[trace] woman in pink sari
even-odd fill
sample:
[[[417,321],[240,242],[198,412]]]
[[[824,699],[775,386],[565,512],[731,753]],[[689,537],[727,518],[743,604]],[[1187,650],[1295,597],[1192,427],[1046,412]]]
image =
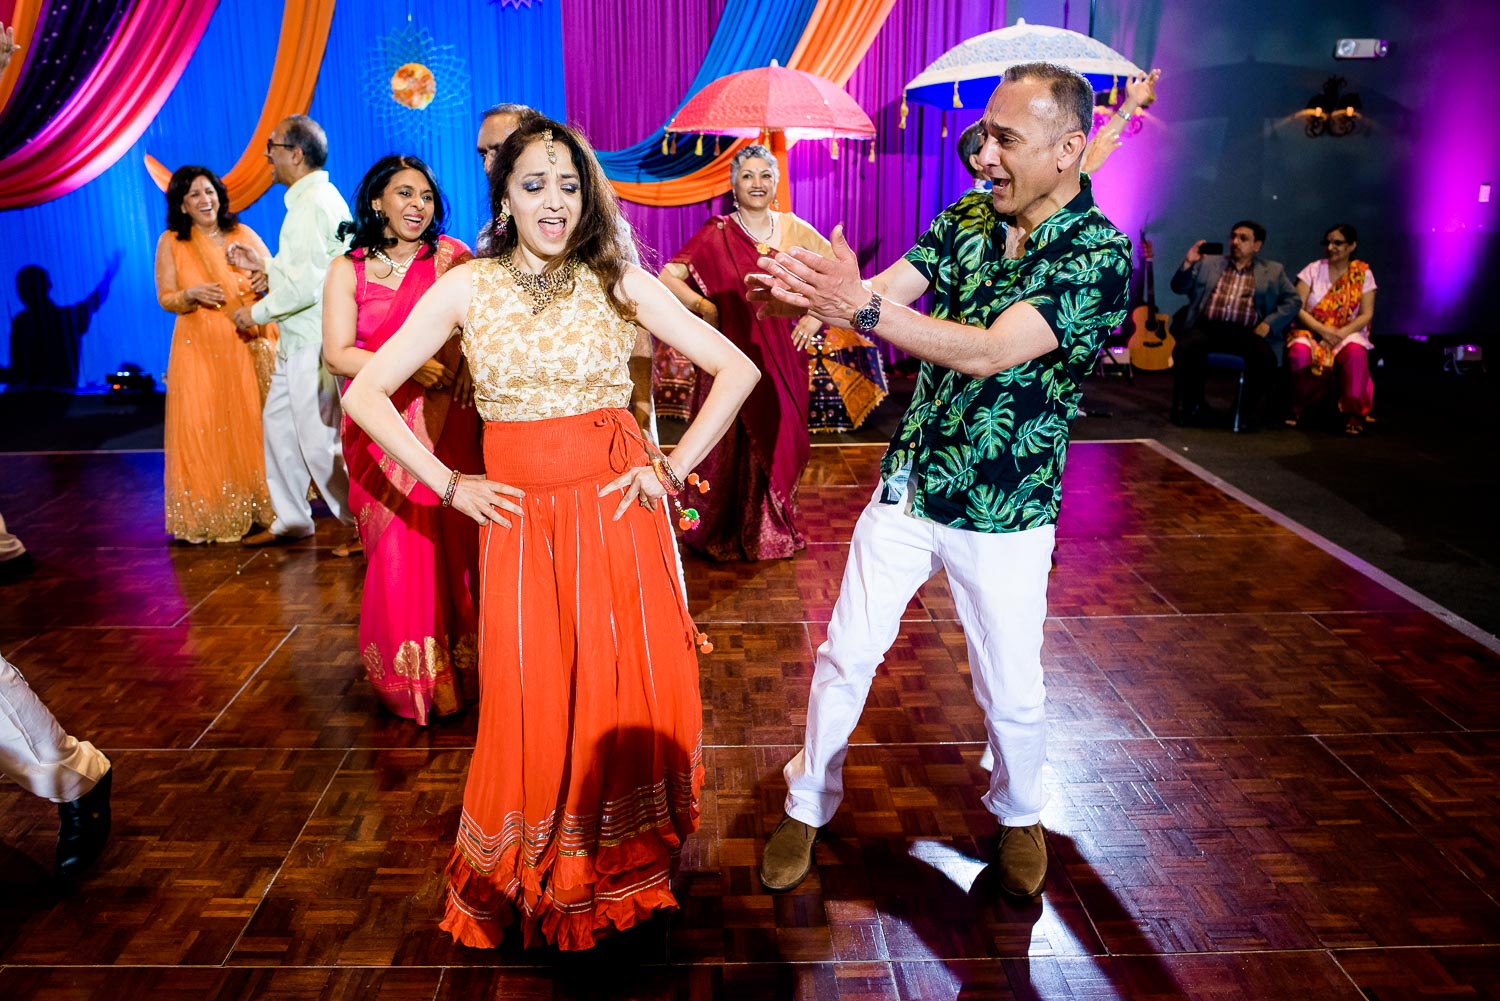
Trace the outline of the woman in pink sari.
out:
[[[760,317],[746,298],[745,275],[758,270],[757,259],[771,251],[800,246],[829,257],[831,245],[807,223],[791,213],[771,209],[779,172],[775,158],[763,145],[748,145],[733,157],[731,179],[736,208],[731,214],[711,217],[662,270],[660,280],[695,314],[716,327],[764,373],[727,432],[698,468],[712,484],[711,493],[691,498],[702,519],[699,527],[680,536],[683,545],[716,561],[787,558],[805,546],[798,515],[798,484],[810,454],[808,349],[821,324],[813,318]],[[698,372],[690,412],[695,415],[713,380]]]
[[[442,506],[437,495],[388,458],[362,430],[346,417],[343,426],[343,449],[350,476],[350,499],[368,561],[360,616],[359,645],[367,675],[383,705],[393,713],[425,725],[431,716],[452,714],[473,698],[476,650],[477,526],[470,518]],[[324,356],[331,372],[352,378],[401,325],[422,295],[447,269],[472,257],[465,245],[441,234],[444,215],[442,195],[429,168],[416,157],[386,156],[369,169],[355,194],[352,249],[330,266],[323,299]],[[464,389],[465,371],[455,338],[444,352],[423,364],[391,398],[400,415],[422,443],[455,468],[478,468],[481,462],[479,417]]]

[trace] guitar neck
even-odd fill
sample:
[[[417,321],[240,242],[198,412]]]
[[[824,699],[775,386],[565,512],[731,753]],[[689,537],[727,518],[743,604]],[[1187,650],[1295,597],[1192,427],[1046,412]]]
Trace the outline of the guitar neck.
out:
[[[1153,316],[1157,311],[1154,292],[1154,267],[1152,258],[1148,257],[1145,262],[1144,285],[1144,296],[1145,302]]]

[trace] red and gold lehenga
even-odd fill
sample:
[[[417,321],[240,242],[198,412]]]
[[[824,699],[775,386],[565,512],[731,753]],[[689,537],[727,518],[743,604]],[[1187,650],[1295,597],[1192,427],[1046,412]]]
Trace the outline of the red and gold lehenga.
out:
[[[565,950],[588,949],[603,935],[631,927],[661,909],[676,908],[670,881],[683,840],[696,829],[703,772],[695,633],[675,566],[665,503],[651,511],[634,504],[615,521],[618,492],[600,499],[599,490],[626,470],[647,460],[628,406],[634,327],[614,313],[596,276],[580,266],[572,292],[538,313],[497,260],[474,261],[471,303],[462,339],[484,424],[485,475],[524,490],[523,516],[481,530],[480,719],[449,876],[444,929],[465,945],[493,948],[513,926],[527,945],[549,943]]]
[[[358,637],[362,663],[379,699],[392,713],[426,725],[431,715],[449,715],[473,699],[477,627],[476,613],[478,526],[468,517],[440,506],[440,498],[394,462],[346,415],[342,430],[343,450],[350,478],[349,499],[367,559]],[[366,280],[364,250],[354,251],[357,346],[374,352],[398,330],[421,296],[450,267],[471,257],[464,244],[444,236],[433,251],[421,250],[396,290]],[[392,403],[416,436],[452,469],[477,470],[480,463],[480,420],[474,408],[457,405],[450,389],[426,389],[410,379],[392,394]],[[450,369],[458,367],[458,346],[451,344]]]
[[[798,513],[798,483],[809,458],[809,357],[792,344],[793,319],[760,316],[746,298],[744,275],[756,271],[762,251],[731,215],[711,218],[671,260],[688,268],[691,284],[718,308],[721,332],[760,368],[763,375],[728,431],[697,468],[713,485],[713,491],[693,501],[701,517],[701,527],[681,538],[684,546],[717,561],[786,558],[805,546]],[[807,225],[788,212],[777,216],[784,236],[779,247],[805,246],[828,255],[828,243]],[[700,370],[696,375],[688,415],[695,414],[713,380]]]

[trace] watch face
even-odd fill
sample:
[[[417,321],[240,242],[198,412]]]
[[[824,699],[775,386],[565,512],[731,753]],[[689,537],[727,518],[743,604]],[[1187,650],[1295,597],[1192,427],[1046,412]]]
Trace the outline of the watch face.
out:
[[[871,302],[854,313],[852,319],[852,324],[855,330],[865,332],[874,328],[879,323],[881,298],[877,295],[872,297]]]

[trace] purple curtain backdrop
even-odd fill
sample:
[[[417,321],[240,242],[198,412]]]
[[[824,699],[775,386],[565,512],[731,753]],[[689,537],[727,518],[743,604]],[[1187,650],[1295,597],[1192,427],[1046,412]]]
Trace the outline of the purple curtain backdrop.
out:
[[[0,121],[0,155],[8,155],[22,146],[53,119],[86,79],[92,74],[132,8],[132,0],[54,0],[41,11],[31,45],[29,60]]]
[[[1005,0],[898,0],[887,22],[847,85],[850,93],[877,124],[876,163],[868,163],[868,143],[841,143],[840,160],[832,160],[826,140],[800,143],[789,153],[794,210],[824,233],[843,220],[867,271],[884,267],[907,250],[936,213],[969,184],[953,150],[959,129],[978,118],[981,108],[947,113],[949,137],[941,138],[943,112],[912,104],[906,131],[897,129],[902,86],[944,51],[964,39],[1005,25]],[[704,57],[725,0],[563,0],[563,31],[577,50],[596,54],[591,60],[568,60],[565,73],[569,115],[600,148],[619,148],[656,129],[675,108]],[[692,205],[666,208],[625,203],[624,209],[642,242],[655,254],[654,264],[669,259],[711,214],[725,210],[726,198]],[[628,35],[640,41],[626,50],[605,42]],[[646,35],[627,29],[642,23],[660,29]]]

